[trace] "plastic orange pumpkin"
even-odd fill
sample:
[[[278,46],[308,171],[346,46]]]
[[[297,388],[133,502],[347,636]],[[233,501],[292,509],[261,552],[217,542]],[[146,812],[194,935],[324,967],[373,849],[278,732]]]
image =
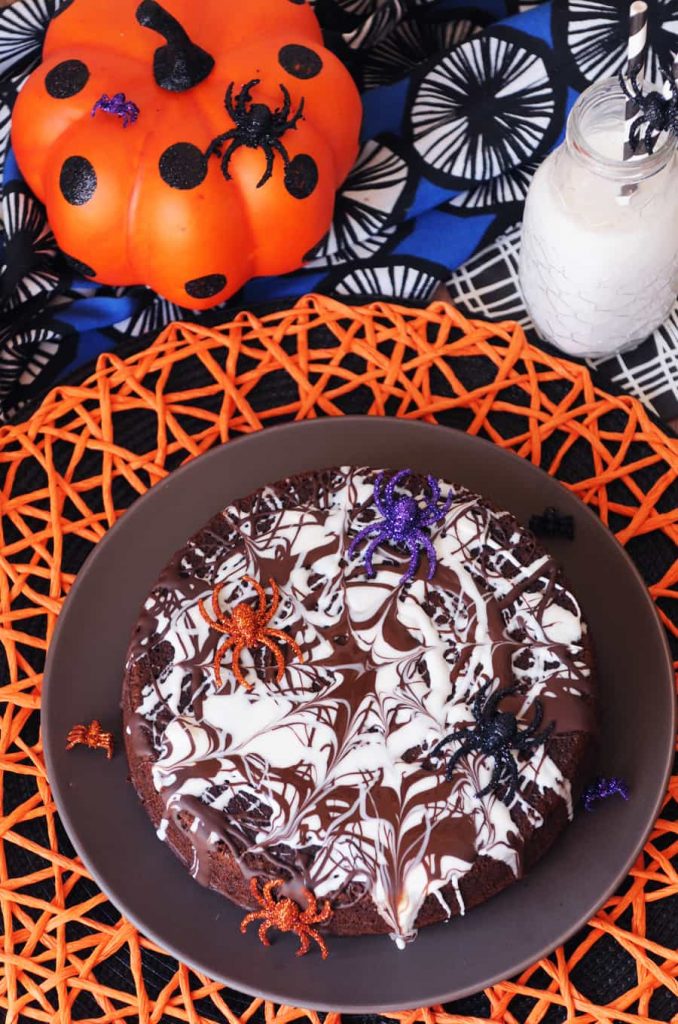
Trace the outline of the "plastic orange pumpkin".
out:
[[[57,241],[81,273],[109,285],[146,284],[177,304],[204,309],[224,300],[253,276],[285,273],[299,267],[330,226],[336,190],[355,160],[361,111],[357,90],[344,66],[322,46],[321,32],[310,7],[295,0],[167,0],[74,0],[57,15],[47,31],[42,63],[21,91],[13,113],[12,141],[21,172],[45,206]]]

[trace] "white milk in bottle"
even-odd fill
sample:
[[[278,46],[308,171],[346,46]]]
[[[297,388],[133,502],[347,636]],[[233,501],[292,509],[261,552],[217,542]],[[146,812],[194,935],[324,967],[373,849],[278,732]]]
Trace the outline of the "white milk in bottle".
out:
[[[532,181],[526,203],[521,242],[520,281],[527,308],[541,336],[569,355],[600,357],[631,347],[646,338],[669,314],[678,290],[678,169],[675,138],[661,137],[653,153],[622,161],[625,99],[616,78],[595,84],[582,94],[569,115],[566,142],[545,160]]]

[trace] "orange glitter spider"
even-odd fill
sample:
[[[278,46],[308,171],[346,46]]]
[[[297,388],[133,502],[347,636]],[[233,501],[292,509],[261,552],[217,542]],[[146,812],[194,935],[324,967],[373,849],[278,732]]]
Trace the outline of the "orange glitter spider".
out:
[[[203,617],[212,628],[229,636],[218,648],[213,661],[213,669],[217,686],[220,682],[220,664],[224,655],[229,648],[233,647],[232,662],[233,672],[239,684],[249,691],[254,686],[246,680],[240,667],[240,656],[244,648],[264,645],[272,651],[277,663],[277,673],[276,682],[280,682],[284,673],[285,665],[282,653],[272,640],[276,639],[289,645],[300,662],[304,660],[297,642],[281,630],[268,628],[267,624],[276,613],[279,603],[279,589],[274,579],[268,579],[272,594],[271,605],[267,610],[265,592],[261,585],[249,576],[245,576],[242,581],[251,585],[258,594],[258,609],[243,601],[236,605],[230,617],[219,607],[219,595],[225,584],[215,587],[212,596],[213,618],[208,612],[203,599],[199,599],[199,608]]]
[[[102,730],[101,724],[98,720],[94,720],[87,726],[79,724],[71,729],[67,736],[66,750],[69,751],[77,745],[84,745],[91,749],[105,749],[108,760],[112,758],[114,745],[113,733]]]
[[[283,879],[277,879],[265,883],[260,893],[256,877],[250,880],[250,890],[253,897],[263,910],[248,913],[241,923],[240,930],[244,934],[249,924],[256,920],[263,920],[257,932],[262,945],[271,946],[267,934],[270,928],[275,928],[282,932],[293,932],[300,938],[300,945],[296,955],[303,956],[309,951],[311,938],[319,945],[323,960],[329,956],[325,940],[312,925],[323,923],[329,920],[333,912],[329,901],[325,900],[319,911],[315,896],[307,889],[302,890],[308,905],[303,911],[296,902],[287,897],[273,899],[273,891],[283,885]]]

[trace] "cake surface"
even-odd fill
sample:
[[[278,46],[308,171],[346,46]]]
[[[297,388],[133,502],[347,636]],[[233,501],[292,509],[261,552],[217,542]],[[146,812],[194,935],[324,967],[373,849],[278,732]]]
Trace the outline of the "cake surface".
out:
[[[129,648],[123,690],[125,737],[132,779],[159,834],[185,862],[195,878],[244,906],[252,906],[249,879],[283,879],[282,892],[298,899],[303,887],[332,904],[333,914],[325,930],[342,934],[389,933],[400,942],[413,938],[417,928],[465,912],[522,875],[545,851],[566,823],[587,771],[595,730],[595,689],[591,646],[578,604],[553,560],[514,517],[475,495],[451,485],[411,475],[399,480],[390,502],[407,496],[428,513],[415,548],[390,543],[380,530],[387,508],[378,470],[343,467],[289,478],[234,503],[212,519],[170,562],[144,606]],[[281,602],[266,624],[269,642],[246,645],[213,623],[232,623],[238,605],[271,613],[276,588]]]

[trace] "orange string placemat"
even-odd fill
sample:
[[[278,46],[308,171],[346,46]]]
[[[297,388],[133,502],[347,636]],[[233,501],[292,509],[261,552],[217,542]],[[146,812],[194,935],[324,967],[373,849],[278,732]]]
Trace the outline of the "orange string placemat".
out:
[[[286,1024],[303,1018],[319,1024],[319,1014],[244,997],[168,958],[113,909],[75,856],[59,822],[45,772],[38,722],[45,652],[64,599],[85,556],[136,498],[182,463],[237,434],[255,431],[270,423],[357,411],[447,423],[487,437],[558,476],[609,525],[641,566],[665,626],[676,640],[678,512],[674,492],[678,473],[678,447],[631,397],[613,397],[595,388],[588,370],[530,347],[516,324],[489,325],[467,320],[442,302],[420,311],[380,303],[352,309],[324,297],[307,296],[291,309],[260,317],[244,312],[219,330],[181,323],[167,328],[149,348],[122,358],[114,352],[101,355],[94,373],[79,385],[56,387],[25,422],[0,429],[1,530],[0,543],[0,629],[5,655],[0,732],[0,898],[3,932],[0,966],[0,1005],[8,1011],[7,1021],[208,1022]],[[474,1002],[484,1011],[437,1007],[383,1015],[406,1024],[464,1024],[487,1019],[503,1022],[641,1022],[670,1019],[678,1007],[678,960],[665,913],[657,930],[657,912],[678,896],[678,777],[674,776],[660,817],[626,884],[574,939],[512,981],[494,986]],[[608,978],[596,998],[583,967],[608,959],[624,963],[623,981]],[[339,1014],[328,1014],[327,1024],[339,1024]]]

